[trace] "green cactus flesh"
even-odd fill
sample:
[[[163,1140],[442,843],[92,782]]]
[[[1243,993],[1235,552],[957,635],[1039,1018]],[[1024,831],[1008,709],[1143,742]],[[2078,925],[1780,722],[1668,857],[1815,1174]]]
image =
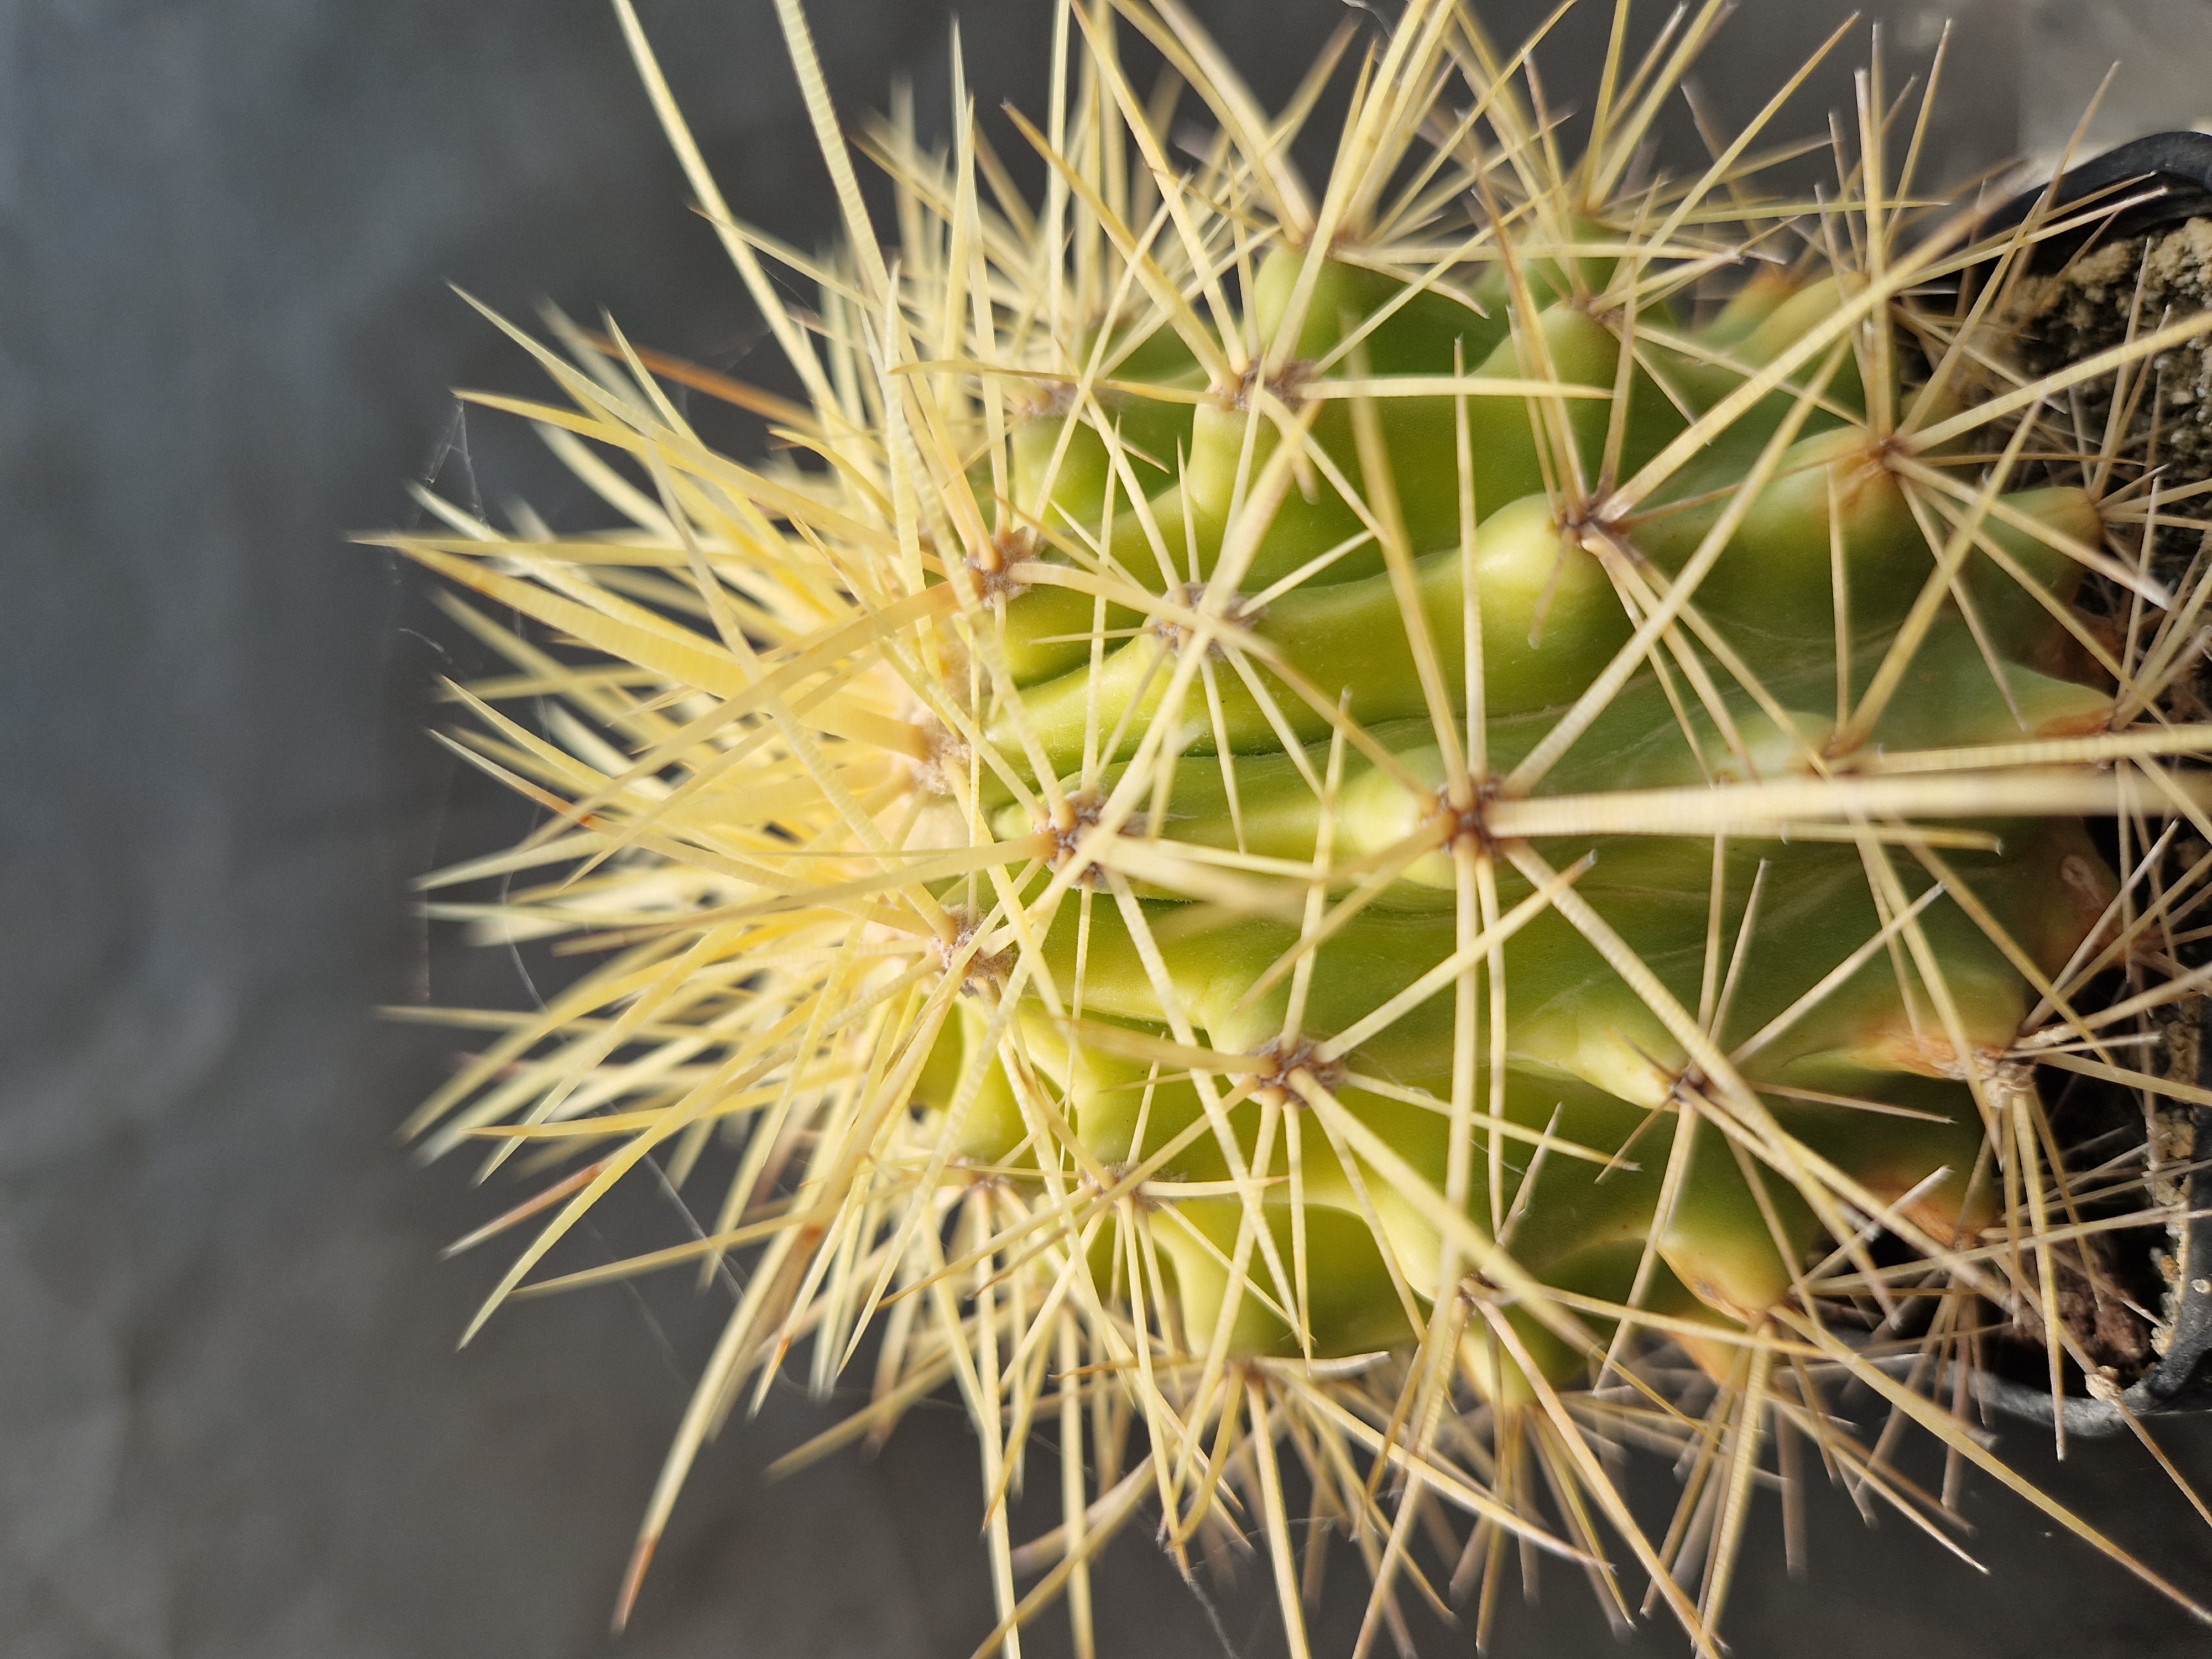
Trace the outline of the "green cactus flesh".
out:
[[[1507,296],[1458,302],[1329,261],[1270,411],[1256,398],[1201,404],[1173,437],[1183,466],[1139,505],[1119,490],[1144,480],[1092,411],[1032,413],[1011,432],[1012,504],[1043,536],[1089,545],[1112,572],[1174,597],[1173,611],[1109,611],[1093,647],[1094,595],[1024,562],[1005,568],[986,636],[1016,685],[988,729],[1004,773],[978,777],[999,839],[1058,830],[1040,885],[1164,750],[1171,763],[1134,817],[1157,842],[1364,879],[1372,891],[1290,975],[1310,925],[1135,878],[1124,904],[1083,877],[1037,942],[1061,1007],[1033,989],[1020,999],[1018,1054],[1092,1160],[1189,1184],[1272,1176],[1259,1207],[1278,1261],[1309,1264],[1298,1285],[1267,1281],[1234,1313],[1231,1352],[1341,1355],[1414,1340],[1443,1236],[1386,1180],[1362,1179],[1340,1134],[1304,1130],[1294,1190],[1281,1115],[1319,1091],[1440,1190],[1450,1185],[1455,1071],[1481,1104],[1466,1134],[1466,1215],[1492,1237],[1514,1204],[1513,1258],[1541,1280],[1560,1273],[1601,1300],[1681,1295],[1753,1326],[1783,1297],[1821,1221],[1786,1182],[1759,1200],[1719,1131],[1698,1142],[1680,1086],[1697,1067],[1680,1037],[1558,908],[1541,909],[1499,946],[1508,1012],[1469,1068],[1449,964],[1483,928],[1455,851],[1471,843],[1494,868],[1492,905],[1509,914],[1536,891],[1524,869],[1491,854],[1480,800],[1455,801],[1433,716],[1509,776],[1630,641],[1638,604],[1683,571],[1731,507],[1742,507],[1695,601],[1765,694],[1730,687],[1705,708],[1678,677],[1638,672],[1539,782],[1535,799],[1848,772],[1855,755],[1988,745],[2102,730],[2111,694],[2027,665],[2059,653],[2064,629],[1978,549],[1946,572],[1850,392],[1715,425],[1683,483],[1598,534],[1574,525],[1562,477],[1632,476],[1834,306],[1782,304],[1747,335],[1729,312],[1683,337],[1675,385],[1620,368],[1620,324],[1562,295],[1534,311],[1548,377],[1609,395],[1566,403],[1555,428],[1523,397],[1485,395],[1484,380],[1525,380],[1536,354],[1505,337]],[[1991,1220],[1995,1195],[1973,1182],[1987,1108],[1966,1074],[2009,1046],[2033,1000],[2028,974],[2057,975],[2105,914],[2112,878],[2077,822],[1960,821],[1993,843],[1948,859],[1994,929],[1948,901],[1917,915],[1914,953],[1861,951],[1935,881],[1908,862],[1883,894],[1853,840],[1640,835],[1532,837],[1527,848],[1554,871],[1592,860],[1573,887],[1684,1009],[1697,1009],[1718,941],[1729,992],[1710,1034],[1723,1053],[1794,1014],[1740,1069],[1794,1139],[1947,1245]],[[1036,1130],[1001,1063],[963,1099],[960,1059],[990,1028],[975,1012],[947,1027],[919,1102],[953,1115],[948,1145],[981,1165],[1030,1157]],[[1243,1221],[1234,1197],[1183,1200],[1154,1226],[1194,1340],[1213,1331]],[[2059,583],[2052,545],[2102,540],[2096,504],[2078,488],[2005,491],[1990,539]],[[1839,651],[1847,684],[1872,678],[1931,579],[1954,583],[1911,661],[1910,683],[1848,749],[1835,744]],[[1103,1026],[1254,1058],[1206,1085]],[[1257,270],[1253,338],[1267,339],[1304,256],[1286,247]],[[1309,446],[1310,481],[1267,499],[1267,461],[1285,441]],[[1235,672],[1206,617],[1257,642]],[[1447,395],[1394,395],[1391,375],[1455,382]],[[1212,666],[1202,685],[1176,670],[1195,653]],[[1352,377],[1374,385],[1365,398],[1326,395]],[[1585,1358],[1553,1343],[1560,1382]],[[1763,484],[1736,500],[1766,450]]]

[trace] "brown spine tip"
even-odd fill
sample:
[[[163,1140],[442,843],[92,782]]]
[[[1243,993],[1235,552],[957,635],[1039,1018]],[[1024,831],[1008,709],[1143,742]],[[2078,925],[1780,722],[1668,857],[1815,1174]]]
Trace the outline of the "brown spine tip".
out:
[[[640,1538],[635,1548],[623,1580],[611,1626],[612,1633],[618,1636],[623,1633],[641,1589],[642,1583],[658,1547],[660,1536],[657,1532]]]

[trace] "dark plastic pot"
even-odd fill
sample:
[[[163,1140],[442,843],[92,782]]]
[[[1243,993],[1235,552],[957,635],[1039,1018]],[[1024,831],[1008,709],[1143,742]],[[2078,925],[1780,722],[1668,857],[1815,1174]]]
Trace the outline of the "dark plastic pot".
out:
[[[2171,131],[2134,140],[2068,168],[2050,182],[2015,195],[1990,215],[1979,228],[1984,236],[2002,234],[2040,211],[2045,222],[2063,221],[2106,202],[2115,210],[2038,241],[2027,257],[2028,270],[2053,273],[2087,248],[2158,234],[2201,216],[2212,216],[2212,133]],[[2171,1342],[2160,1361],[2114,1400],[2067,1396],[2058,1407],[2069,1434],[2102,1435],[2122,1431],[2126,1413],[2140,1417],[2212,1409],[2212,1162],[2188,1178],[2186,1226],[2178,1245],[2180,1273]],[[1987,1376],[1977,1385],[1986,1404],[2006,1415],[2050,1425],[2054,1404],[2046,1388]],[[2212,999],[2205,1000],[2200,1035],[2198,1085],[2212,1088]],[[2191,1108],[2197,1160],[2212,1159],[2212,1106]]]
[[[2068,1395],[2059,1404],[2068,1434],[2094,1436],[2116,1433],[2124,1427],[2124,1413],[2140,1418],[2212,1409],[2212,1369],[2205,1363],[2212,1349],[2212,1107],[2192,1108],[2197,1167],[2188,1180],[2188,1218],[2179,1246],[2180,1280],[2170,1345],[2158,1364],[2112,1401]],[[2012,1416],[2048,1425],[2053,1419],[2053,1401],[2048,1389],[1999,1377],[1984,1377],[1978,1387],[1990,1407]],[[2212,1018],[2206,1018],[2200,1030],[2200,1055],[2212,1051]],[[2212,1067],[2200,1059],[2198,1085],[2212,1087]],[[2212,999],[2203,1005],[2212,1016]]]
[[[2051,184],[2037,186],[2010,199],[1984,222],[1984,234],[2002,233],[2025,222],[2048,197],[2045,221],[2073,216],[2071,213],[2105,199],[2119,210],[2038,242],[2029,257],[2029,269],[2043,272],[2056,270],[2092,242],[2107,243],[2156,233],[2212,213],[2212,133],[2171,131],[2132,141],[2068,168]]]

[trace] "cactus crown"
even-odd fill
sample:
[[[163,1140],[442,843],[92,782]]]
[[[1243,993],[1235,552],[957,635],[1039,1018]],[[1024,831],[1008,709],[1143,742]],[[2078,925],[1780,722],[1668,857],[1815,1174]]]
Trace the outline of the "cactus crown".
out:
[[[1527,51],[1503,54],[1459,5],[1420,0],[1372,38],[1347,27],[1285,111],[1266,112],[1173,0],[1062,0],[1043,124],[1012,118],[1048,167],[1042,204],[1022,200],[972,118],[938,152],[896,120],[855,140],[896,185],[896,252],[871,225],[795,0],[779,2],[850,239],[812,262],[735,220],[698,158],[626,3],[617,1],[647,81],[707,212],[806,392],[796,404],[556,321],[566,356],[516,331],[570,401],[478,400],[529,418],[624,522],[592,536],[496,529],[431,497],[453,533],[389,541],[538,632],[449,603],[514,672],[467,690],[463,751],[550,809],[539,835],[440,879],[558,872],[495,912],[448,907],[498,937],[573,933],[612,952],[540,1012],[516,1017],[414,1120],[434,1152],[481,1140],[586,1162],[512,1217],[550,1217],[500,1284],[486,1317],[601,1194],[653,1159],[682,1188],[718,1138],[735,1158],[707,1237],[624,1271],[748,1254],[751,1269],[647,1515],[626,1604],[700,1442],[797,1350],[823,1390],[875,1333],[872,1400],[814,1450],[885,1431],[925,1393],[961,1391],[995,1501],[1041,1432],[1060,1443],[1063,1526],[1018,1548],[1001,1502],[988,1520],[1003,1643],[1063,1594],[1087,1651],[1089,1561],[1143,1513],[1176,1557],[1228,1534],[1263,1534],[1293,1651],[1304,1651],[1300,1558],[1350,1539],[1373,1577],[1369,1636],[1448,1577],[1485,1629],[1511,1557],[1575,1559],[1620,1619],[1660,1602],[1711,1652],[1762,1462],[1808,1438],[1846,1479],[1941,1528],[1947,1513],[1826,1403],[1852,1378],[1964,1462],[2002,1470],[1963,1415],[1993,1318],[2043,1343],[2051,1388],[2109,1382],[2127,1355],[2059,1309],[2062,1289],[2112,1298],[2088,1210],[2144,1173],[2070,1163],[2038,1078],[2085,1073],[2169,1100],[2139,1041],[2194,983],[2175,953],[2206,866],[2176,862],[2206,796],[2186,765],[2212,732],[2176,709],[2212,579],[2166,569],[2152,526],[2186,522],[2138,440],[2075,430],[2074,389],[2136,386],[2188,319],[2039,380],[2007,368],[2007,298],[2051,214],[1989,243],[1915,200],[1928,110],[1864,73],[1825,203],[1761,195],[1761,146],[1793,83],[1693,176],[1653,177],[1638,158],[1724,8],[1712,0],[1634,52],[1623,0],[1580,160],[1566,160]],[[786,453],[745,463],[703,446],[662,383],[684,380],[767,416]],[[1680,1507],[1662,1528],[1632,1515],[1598,1449],[1656,1439],[1684,1449]],[[1334,167],[1316,191],[1286,157],[1333,75],[1352,88]],[[1140,94],[1116,44],[1132,28],[1168,65],[1160,93]],[[1169,143],[1179,94],[1212,124],[1202,154]],[[812,314],[781,298],[770,263],[814,285]],[[536,727],[497,705],[546,698]]]

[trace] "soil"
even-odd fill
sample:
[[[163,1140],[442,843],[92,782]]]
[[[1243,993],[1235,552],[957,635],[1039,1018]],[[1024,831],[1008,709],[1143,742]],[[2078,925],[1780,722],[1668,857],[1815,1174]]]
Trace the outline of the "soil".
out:
[[[2021,366],[2035,374],[2050,373],[2212,306],[2212,219],[2195,218],[2172,230],[2092,249],[2054,276],[2027,277],[2017,299]],[[2075,417],[2087,450],[2096,450],[2109,426],[2116,391],[2129,399],[2125,422],[2129,452],[2166,466],[2165,493],[2212,477],[2212,337],[2201,337],[2149,360],[2148,385],[2139,374],[2123,389],[2113,377],[2086,382],[2079,390]]]

